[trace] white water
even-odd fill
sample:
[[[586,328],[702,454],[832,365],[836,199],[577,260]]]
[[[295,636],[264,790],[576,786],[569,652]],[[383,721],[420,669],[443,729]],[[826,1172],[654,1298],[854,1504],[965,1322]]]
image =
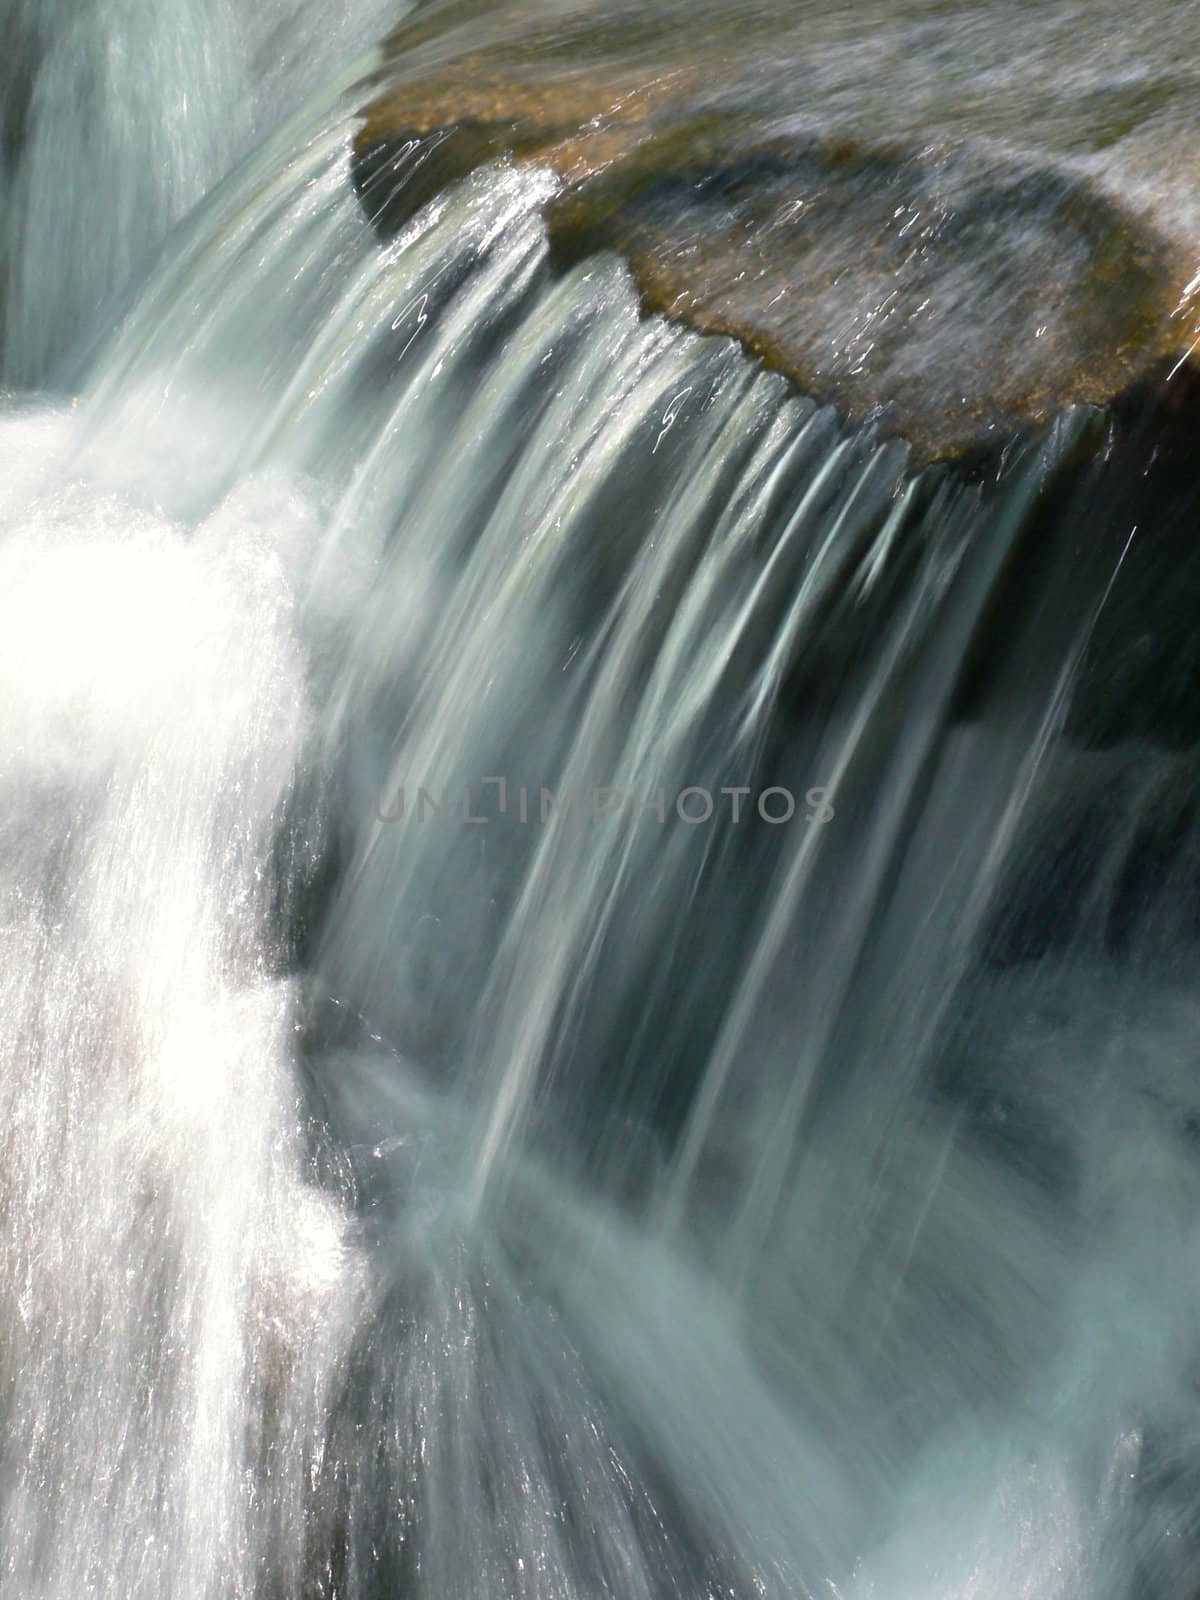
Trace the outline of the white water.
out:
[[[631,1597],[825,1594],[867,1600],[1186,1596],[1193,1572],[1197,1172],[1190,1137],[1196,1001],[1181,941],[1195,830],[1118,949],[1105,936],[1137,829],[1188,793],[1188,760],[1137,744],[1080,752],[1062,732],[1079,659],[1122,547],[1056,555],[1047,580],[1063,598],[1009,641],[983,712],[958,714],[954,682],[1027,517],[1087,418],[1068,418],[987,497],[935,474],[913,484],[899,446],[878,447],[750,369],[736,349],[641,321],[622,270],[601,260],[557,283],[546,272],[538,173],[480,172],[381,247],[348,181],[354,95],[324,94],[185,218],[68,404],[15,396],[0,419],[0,1007],[3,1596]],[[691,826],[627,806],[597,819],[496,817],[483,776],[530,792],[783,786],[834,798],[832,820]],[[18,251],[31,287],[39,228],[68,227],[14,377],[46,367],[50,345],[105,336],[106,320],[76,281],[79,238],[105,227],[67,195],[31,189]],[[1088,834],[1079,923],[1027,961],[995,957],[997,918],[1021,922],[1074,804],[1101,797],[1108,829]],[[136,252],[117,208],[105,288],[130,277],[228,157],[174,174]],[[473,790],[493,821],[379,821],[420,786]]]
[[[62,478],[73,417],[15,415],[0,427],[6,463],[43,457],[5,508],[0,569],[3,721],[3,1150],[6,1239],[1,1291],[6,1377],[4,1592],[30,1595],[244,1593],[267,1537],[300,1546],[300,1501],[331,1352],[355,1291],[342,1218],[306,1184],[290,1055],[294,998],[259,931],[266,912],[262,865],[306,720],[305,694],[286,581],[270,539],[228,513],[193,531]],[[248,1444],[274,1454],[269,1501],[244,1472]]]
[[[0,97],[6,141],[0,145],[0,264],[1,381],[23,385],[74,385],[84,371],[92,340],[145,277],[168,233],[252,145],[275,131],[282,117],[370,45],[409,8],[406,0],[359,0],[319,6],[308,0],[277,0],[250,8],[226,0],[4,0],[5,61],[0,66]]]

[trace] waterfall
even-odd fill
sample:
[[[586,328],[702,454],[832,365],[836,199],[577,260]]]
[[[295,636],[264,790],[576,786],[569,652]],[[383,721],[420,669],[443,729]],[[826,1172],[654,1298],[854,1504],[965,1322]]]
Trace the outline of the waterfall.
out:
[[[6,214],[0,232],[0,381],[19,386],[75,386],[88,369],[94,338],[149,271],[167,235],[250,145],[337,69],[339,58],[351,59],[406,8],[401,0],[364,0],[352,10],[285,0],[251,10],[228,0],[86,0],[6,0],[3,16],[9,57],[0,70],[4,138],[0,146],[0,195]]]
[[[1199,1091],[1194,1072],[1198,826],[1188,710],[1193,559],[1176,559],[1193,502],[1176,482],[1157,526],[1145,526],[1146,436],[1079,406],[973,469],[914,463],[905,444],[850,425],[721,339],[643,316],[627,267],[608,254],[556,269],[542,211],[559,181],[545,166],[490,162],[448,187],[387,240],[371,224],[393,174],[355,191],[353,145],[388,7],[346,13],[331,60],[246,76],[283,38],[322,39],[320,13],[96,3],[11,10],[31,91],[9,166],[0,495],[0,1374],[0,1597],[143,1600],[837,1596],[842,1600],[1167,1600],[1197,1583]]]

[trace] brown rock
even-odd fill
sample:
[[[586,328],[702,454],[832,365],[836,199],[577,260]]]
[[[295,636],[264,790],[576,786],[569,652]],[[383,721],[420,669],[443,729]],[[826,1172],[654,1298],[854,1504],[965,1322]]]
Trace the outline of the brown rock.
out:
[[[563,182],[546,212],[555,259],[564,265],[603,248],[618,251],[630,265],[646,308],[704,331],[727,334],[813,395],[911,440],[927,459],[978,449],[1073,402],[1102,403],[1173,361],[1191,340],[1186,289],[1194,264],[1158,218],[1103,187],[1058,152],[1027,156],[980,136],[947,113],[954,137],[921,142],[908,130],[888,140],[814,128],[790,110],[768,66],[779,45],[779,23],[766,15],[724,12],[699,30],[672,25],[669,7],[648,19],[616,7],[570,5],[539,11],[536,32],[519,2],[484,8],[443,7],[398,37],[389,85],[368,108],[358,145],[360,187],[382,228],[392,231],[442,187],[489,160],[506,156],[550,166]],[[399,157],[411,163],[405,184],[371,185],[382,163]],[[1124,135],[1100,129],[1097,143]],[[388,204],[371,203],[386,187]]]

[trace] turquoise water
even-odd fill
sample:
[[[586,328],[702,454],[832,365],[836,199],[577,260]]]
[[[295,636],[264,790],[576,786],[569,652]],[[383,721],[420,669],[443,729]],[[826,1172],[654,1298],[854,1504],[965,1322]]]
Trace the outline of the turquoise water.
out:
[[[487,165],[380,240],[352,183],[352,146],[386,14],[244,16],[96,11],[26,26],[27,119],[9,164],[6,396],[0,422],[0,1213],[2,1594],[29,1600],[319,1597],[841,1596],[845,1600],[1185,1597],[1195,1585],[1196,873],[1192,506],[1186,416],[1135,427],[1077,408],[968,477],[860,430],[748,361],[739,346],[641,316],[628,270],[611,255],[552,271],[543,208],[557,181],[538,166]],[[91,102],[55,74],[104,60]],[[153,166],[135,158],[148,127],[172,132]]]

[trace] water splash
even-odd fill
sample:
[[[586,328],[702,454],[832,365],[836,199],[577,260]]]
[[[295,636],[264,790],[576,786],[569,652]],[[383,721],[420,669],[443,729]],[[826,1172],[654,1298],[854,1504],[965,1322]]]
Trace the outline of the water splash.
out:
[[[1190,758],[1135,739],[1084,749],[1069,719],[1130,529],[1100,520],[1079,553],[1099,419],[1077,412],[1008,458],[994,483],[925,471],[749,366],[737,348],[640,319],[630,281],[610,258],[553,277],[539,208],[552,178],[501,166],[469,177],[380,246],[349,182],[354,96],[333,88],[193,213],[96,360],[76,408],[11,407],[0,421],[0,701],[3,705],[3,1130],[4,1594],[429,1596],[1124,1596],[1186,1592],[1195,1424],[1189,1260],[1197,1215],[1188,975],[1159,958],[1194,917]],[[389,818],[400,789],[461,792],[503,775],[505,813]],[[684,789],[755,797],[693,825],[674,804]],[[1034,604],[996,607],[1033,548],[1044,567]],[[820,799],[777,826],[754,803],[768,789]]]

